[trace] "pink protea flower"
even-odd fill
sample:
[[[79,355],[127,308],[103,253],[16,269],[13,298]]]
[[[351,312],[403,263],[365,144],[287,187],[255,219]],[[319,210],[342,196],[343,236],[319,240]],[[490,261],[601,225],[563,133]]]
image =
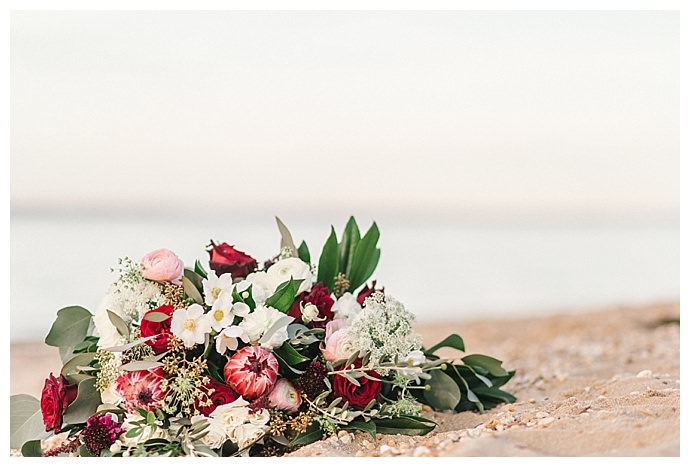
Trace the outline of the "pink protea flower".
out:
[[[161,407],[166,393],[161,387],[165,377],[162,369],[159,367],[152,370],[144,370],[128,372],[118,377],[115,382],[115,390],[124,400],[126,407],[131,411],[136,408],[140,408],[151,411]]]
[[[279,366],[277,359],[270,351],[258,346],[248,346],[239,350],[229,359],[224,368],[224,374],[226,383],[246,400],[257,399],[272,390],[277,378]]]

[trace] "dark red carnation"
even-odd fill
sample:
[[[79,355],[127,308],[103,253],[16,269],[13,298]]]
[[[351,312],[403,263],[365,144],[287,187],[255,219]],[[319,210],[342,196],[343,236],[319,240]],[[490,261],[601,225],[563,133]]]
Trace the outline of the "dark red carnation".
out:
[[[310,303],[316,306],[319,311],[318,317],[305,325],[311,328],[325,328],[326,324],[334,318],[331,309],[334,304],[334,300],[330,295],[329,289],[321,283],[316,283],[308,294],[304,293],[298,296],[288,312],[288,315],[294,317],[297,322],[302,322],[301,308],[300,304],[304,305]]]
[[[63,420],[63,416],[68,406],[77,397],[77,385],[68,385],[64,376],[60,375],[59,379],[54,376],[50,372],[50,376],[46,379],[42,393],[40,406],[46,431],[53,431],[57,434],[62,426]]]
[[[203,415],[208,417],[218,406],[228,404],[236,400],[240,396],[235,392],[229,386],[211,378],[210,382],[204,386],[208,390],[213,389],[213,391],[207,391],[211,404],[210,406],[201,406],[197,400],[196,407],[200,412]]]
[[[380,381],[370,379],[363,377],[358,379],[359,386],[357,386],[343,376],[336,374],[333,379],[333,388],[335,397],[342,397],[344,401],[348,402],[353,409],[363,409],[369,402],[377,397],[381,389],[381,385]],[[380,378],[379,374],[372,370],[365,372],[371,376],[376,378]],[[361,360],[357,359],[354,363],[355,367],[361,367]],[[343,369],[343,366],[338,369]]]
[[[210,256],[210,268],[216,272],[219,276],[225,273],[230,273],[233,279],[245,277],[257,268],[257,263],[255,259],[236,249],[232,246],[226,243],[222,243],[218,245],[212,241],[208,251]]]
[[[146,342],[153,350],[157,354],[164,353],[167,349],[168,343],[171,333],[170,329],[171,325],[171,317],[175,310],[173,306],[169,305],[164,305],[146,313],[143,317],[140,326],[141,337],[158,336],[152,339],[151,339]],[[155,312],[167,315],[169,318],[159,322],[156,322],[147,320],[147,316]]]
[[[384,292],[384,288],[376,289],[376,280],[373,280],[371,287],[365,284],[365,286],[359,293],[357,297],[357,302],[362,306],[363,306],[365,299],[376,291]]]

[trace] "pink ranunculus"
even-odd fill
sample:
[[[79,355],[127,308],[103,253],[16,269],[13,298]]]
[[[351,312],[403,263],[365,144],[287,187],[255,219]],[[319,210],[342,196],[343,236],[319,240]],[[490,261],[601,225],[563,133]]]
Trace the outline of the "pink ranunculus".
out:
[[[254,400],[269,393],[273,388],[277,378],[279,367],[277,359],[270,351],[258,346],[248,346],[242,348],[229,358],[224,368],[224,376],[227,384],[246,400]]]
[[[116,378],[115,385],[115,390],[123,399],[128,410],[132,411],[137,408],[141,408],[145,410],[151,411],[162,407],[166,392],[162,389],[162,384],[165,379],[164,372],[160,366],[152,370],[143,370],[127,372]]]
[[[348,335],[349,329],[346,324],[346,320],[333,320],[326,325],[326,333],[324,341],[321,346],[322,355],[327,361],[334,362],[338,360],[349,358],[356,350],[352,344],[350,337]]]
[[[273,389],[268,396],[269,404],[270,407],[285,410],[291,413],[293,413],[297,411],[302,403],[302,399],[300,394],[290,382],[286,379],[282,378],[277,381]]]
[[[141,261],[142,274],[144,278],[154,281],[163,282],[171,282],[175,284],[179,284],[184,270],[184,264],[180,258],[174,253],[167,249],[159,249],[146,254]]]

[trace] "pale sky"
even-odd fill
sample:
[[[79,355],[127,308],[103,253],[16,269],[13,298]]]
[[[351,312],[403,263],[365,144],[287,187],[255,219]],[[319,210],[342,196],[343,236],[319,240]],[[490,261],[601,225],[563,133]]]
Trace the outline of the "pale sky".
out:
[[[14,12],[11,17],[11,201],[13,209],[65,206],[105,209],[207,208],[263,211],[344,209],[372,204],[396,210],[483,210],[501,212],[571,212],[677,216],[679,207],[679,13],[670,12]]]

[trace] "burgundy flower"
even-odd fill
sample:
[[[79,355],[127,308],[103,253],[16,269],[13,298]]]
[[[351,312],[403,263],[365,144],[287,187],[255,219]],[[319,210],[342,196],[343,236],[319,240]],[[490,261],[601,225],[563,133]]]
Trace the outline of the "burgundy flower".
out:
[[[47,431],[53,431],[57,434],[62,426],[63,420],[63,416],[68,406],[77,397],[77,385],[68,385],[64,376],[60,375],[59,379],[54,376],[51,372],[50,375],[45,381],[40,404],[44,424]]]
[[[333,313],[331,309],[334,304],[334,301],[330,294],[329,288],[320,283],[314,285],[309,293],[303,293],[296,298],[288,312],[288,315],[294,317],[296,321],[303,323],[302,316],[302,307],[307,304],[310,303],[317,307],[319,313],[316,319],[310,320],[306,325],[311,328],[325,328],[327,323],[333,319]]]
[[[155,322],[147,320],[147,316],[154,312],[158,313],[162,313],[171,317],[175,310],[173,306],[169,305],[164,305],[146,313],[143,317],[140,326],[141,337],[159,336],[145,342],[153,349],[156,354],[164,353],[167,349],[169,338],[171,334],[170,328],[171,324],[171,318],[159,322]]]
[[[124,431],[121,427],[122,424],[118,422],[109,414],[91,416],[86,422],[86,426],[82,432],[82,439],[84,444],[92,455],[98,456],[103,449],[109,449]]]
[[[205,386],[208,397],[211,402],[211,406],[201,406],[197,400],[196,407],[202,415],[208,417],[218,406],[228,404],[239,398],[238,394],[227,385],[219,382],[212,378],[209,383]],[[208,391],[212,389],[214,391]]]
[[[364,303],[364,300],[376,291],[384,292],[385,287],[379,288],[381,289],[376,289],[376,280],[373,280],[371,287],[365,284],[365,286],[359,293],[357,297],[357,301],[362,307]]]
[[[229,386],[247,400],[257,399],[271,391],[277,378],[279,366],[277,359],[271,352],[261,347],[253,346],[242,347],[229,359],[224,368],[224,377]]]
[[[143,370],[127,372],[119,376],[115,382],[115,390],[124,400],[125,404],[131,412],[136,408],[141,408],[148,411],[152,411],[157,408],[161,408],[166,393],[162,388],[162,384],[165,378],[162,368],[158,367],[152,370]]]
[[[257,263],[255,259],[241,251],[234,249],[234,247],[226,243],[222,243],[218,245],[211,241],[211,245],[209,245],[210,267],[219,276],[225,273],[230,273],[233,279],[245,277],[256,269]]]
[[[336,374],[333,379],[333,388],[335,397],[341,397],[350,404],[353,409],[363,409],[371,400],[375,399],[380,392],[381,388],[381,382],[363,377],[358,379],[359,386],[357,386],[343,376]],[[365,372],[369,375],[376,378],[380,378],[379,374],[372,370]],[[355,367],[361,367],[361,360],[357,359],[354,363]],[[343,370],[343,367],[338,368]]]

